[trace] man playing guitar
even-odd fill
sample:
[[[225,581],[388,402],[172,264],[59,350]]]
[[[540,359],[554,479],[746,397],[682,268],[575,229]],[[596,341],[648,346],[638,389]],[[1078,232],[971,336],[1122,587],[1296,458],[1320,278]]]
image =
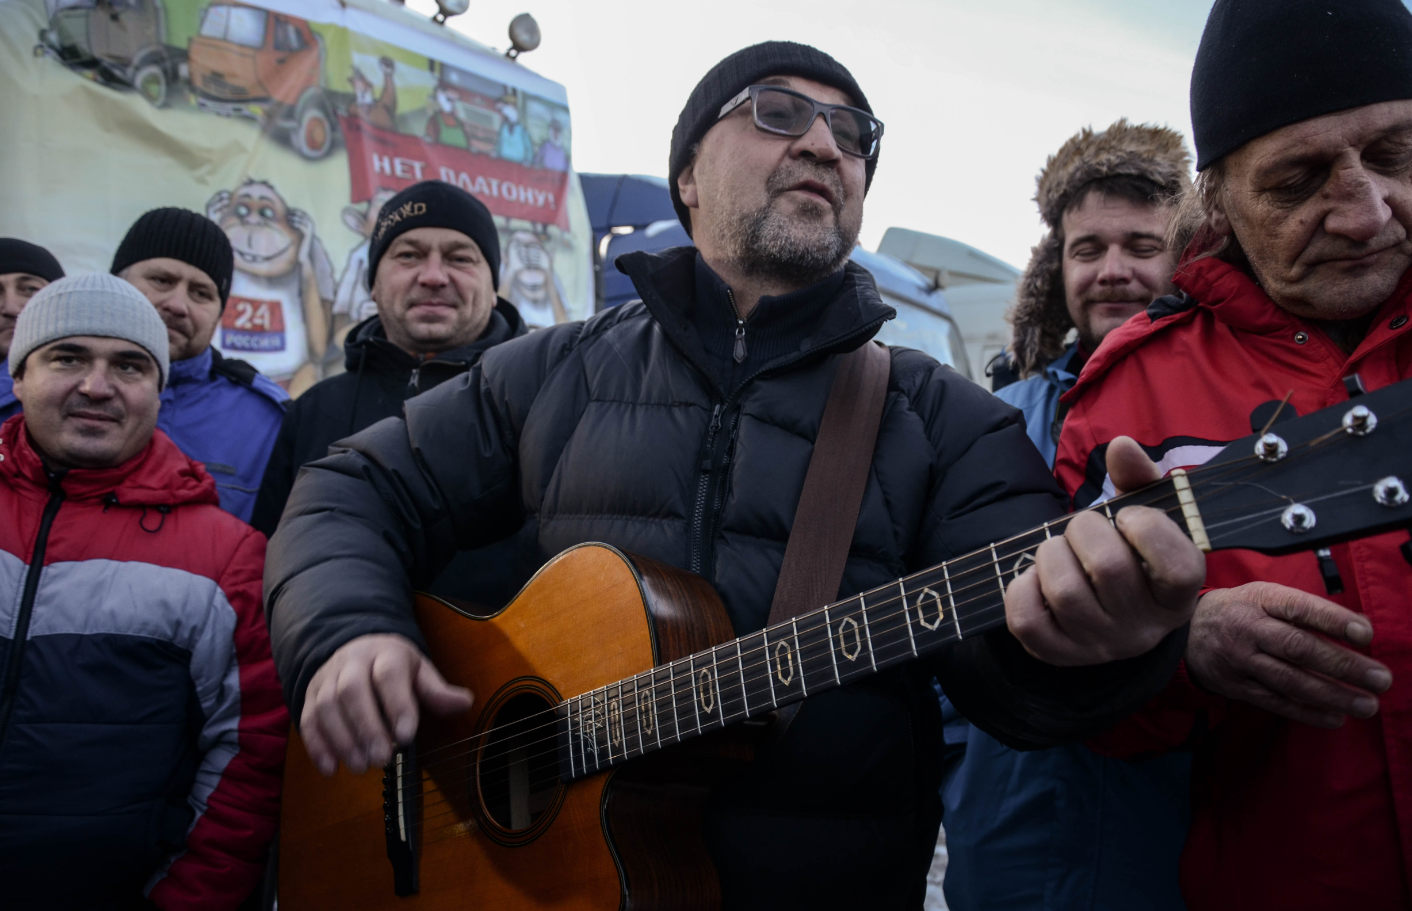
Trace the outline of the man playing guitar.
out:
[[[468,375],[407,402],[403,413],[344,441],[301,473],[270,548],[266,581],[276,662],[309,755],[324,774],[380,766],[418,731],[419,712],[464,713],[473,695],[447,683],[429,661],[409,605],[413,588],[431,579],[456,551],[506,537],[529,523],[542,560],[573,545],[596,540],[701,575],[718,591],[738,636],[764,626],[826,399],[841,356],[864,345],[893,316],[866,271],[850,263],[883,131],[852,75],[829,55],[799,44],[770,41],[723,59],[695,88],[673,134],[669,181],[675,204],[697,247],[619,258],[643,300],[493,348]],[[701,825],[727,908],[919,907],[939,822],[940,716],[930,684],[935,675],[967,718],[1010,745],[1042,748],[1097,732],[1133,711],[1168,680],[1180,656],[1204,571],[1202,554],[1163,513],[1134,506],[1108,519],[1084,514],[1039,549],[1033,568],[1005,568],[1007,625],[925,659],[810,697],[783,736],[714,788]],[[922,353],[894,347],[883,415],[839,594],[851,596],[1063,515],[1065,502],[1013,409]],[[1109,449],[1109,467],[1117,487],[1130,490],[1159,477],[1146,455],[1120,441]],[[591,661],[594,629],[584,628],[581,652]]]

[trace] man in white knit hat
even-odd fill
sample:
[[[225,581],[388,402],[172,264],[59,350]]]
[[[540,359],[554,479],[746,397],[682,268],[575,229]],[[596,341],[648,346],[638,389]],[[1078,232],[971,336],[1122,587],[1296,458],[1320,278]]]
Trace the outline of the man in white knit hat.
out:
[[[200,463],[188,458],[155,425],[170,365],[167,328],[143,293],[116,276],[91,274],[59,279],[33,296],[18,319],[8,361],[23,412],[0,425],[0,604],[0,873],[7,909],[129,907],[234,909],[250,894],[260,877],[276,823],[287,716],[273,667],[260,600],[265,538],[220,508],[215,484]]]

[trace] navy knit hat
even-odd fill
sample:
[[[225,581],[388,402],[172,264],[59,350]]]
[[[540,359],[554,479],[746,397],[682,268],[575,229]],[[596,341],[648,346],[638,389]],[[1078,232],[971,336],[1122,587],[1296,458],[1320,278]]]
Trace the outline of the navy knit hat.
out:
[[[428,180],[413,185],[399,192],[384,204],[370,239],[367,279],[369,290],[373,286],[379,261],[395,238],[409,230],[427,227],[445,228],[461,232],[476,242],[491,271],[493,287],[498,291],[501,253],[499,235],[492,216],[487,207],[468,192],[452,184],[437,180]]]
[[[1247,142],[1287,125],[1330,113],[1386,101],[1412,98],[1412,15],[1400,0],[1215,0],[1202,37],[1191,78],[1191,115],[1200,171]]]
[[[18,273],[30,274],[51,282],[56,281],[65,274],[59,262],[47,249],[20,239],[8,238],[0,238],[0,275]]]
[[[216,286],[223,306],[229,294],[234,270],[234,258],[229,239],[218,225],[203,215],[182,208],[167,207],[148,211],[134,222],[116,251],[110,272],[116,276],[133,264],[156,258],[170,258],[186,263],[204,272]]]
[[[688,209],[681,201],[676,179],[691,161],[692,150],[718,120],[721,107],[745,88],[771,76],[795,76],[809,79],[835,88],[849,96],[853,105],[872,113],[867,99],[849,71],[829,55],[808,45],[785,41],[770,41],[747,47],[723,59],[704,76],[692,92],[672,133],[668,175],[668,184],[673,204],[681,222],[689,236],[691,231]],[[865,194],[870,185],[877,163],[877,157],[866,162]]]

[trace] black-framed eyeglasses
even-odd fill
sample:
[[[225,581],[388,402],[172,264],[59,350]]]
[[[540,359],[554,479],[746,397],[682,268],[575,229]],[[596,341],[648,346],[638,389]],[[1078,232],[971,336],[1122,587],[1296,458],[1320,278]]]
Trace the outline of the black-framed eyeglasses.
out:
[[[877,158],[883,123],[864,110],[846,105],[821,103],[797,91],[774,85],[751,85],[723,105],[718,115],[718,121],[748,101],[752,102],[754,125],[762,131],[782,136],[797,137],[805,135],[812,126],[816,117],[823,115],[839,149],[849,155],[864,159]]]

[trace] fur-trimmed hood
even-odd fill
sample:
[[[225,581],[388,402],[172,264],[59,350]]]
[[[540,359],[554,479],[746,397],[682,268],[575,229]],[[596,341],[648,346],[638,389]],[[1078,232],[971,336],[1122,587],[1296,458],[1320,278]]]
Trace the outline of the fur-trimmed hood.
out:
[[[1066,307],[1062,276],[1062,214],[1085,187],[1095,180],[1122,175],[1144,178],[1156,184],[1166,196],[1175,199],[1191,187],[1190,170],[1191,158],[1181,134],[1166,127],[1131,123],[1121,118],[1101,133],[1085,127],[1050,157],[1037,177],[1036,203],[1049,230],[1033,250],[1031,260],[1017,287],[1016,304],[1007,316],[1013,324],[1012,357],[1021,376],[1034,373],[1064,350],[1065,340],[1073,324]]]

